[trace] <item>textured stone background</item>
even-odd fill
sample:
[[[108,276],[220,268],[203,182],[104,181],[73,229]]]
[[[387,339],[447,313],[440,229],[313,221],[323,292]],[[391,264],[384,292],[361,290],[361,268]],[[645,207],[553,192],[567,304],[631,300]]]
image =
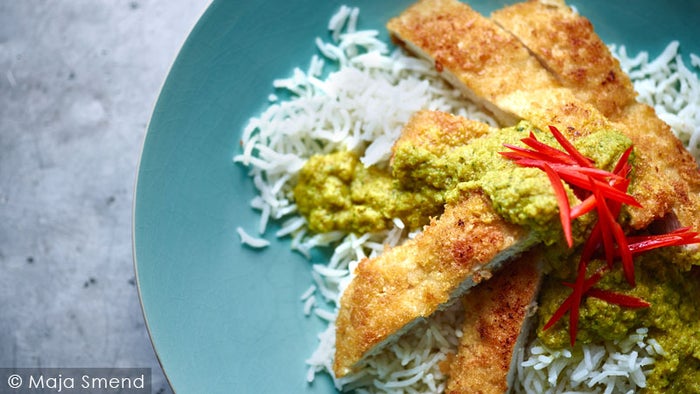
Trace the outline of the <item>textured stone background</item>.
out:
[[[210,0],[0,0],[0,367],[149,367],[153,369],[153,393],[170,393],[153,351],[141,312],[134,280],[131,243],[131,208],[136,169],[147,122],[161,86],[178,50]]]

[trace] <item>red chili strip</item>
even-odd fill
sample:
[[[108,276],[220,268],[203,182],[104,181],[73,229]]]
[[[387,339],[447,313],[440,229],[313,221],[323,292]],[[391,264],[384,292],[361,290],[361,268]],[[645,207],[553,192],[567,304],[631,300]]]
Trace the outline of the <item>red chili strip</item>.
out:
[[[536,160],[553,164],[557,164],[567,166],[572,165],[576,165],[576,163],[564,153],[552,148],[552,151],[533,150],[509,144],[503,144],[503,146],[513,150],[510,152],[498,152],[501,154],[515,161],[526,159]]]
[[[633,256],[631,252],[624,232],[619,222],[615,221],[613,223],[613,235],[616,241],[620,255],[624,274],[629,284],[634,287],[636,283],[634,272]]]
[[[585,199],[579,204],[571,208],[570,212],[570,216],[571,220],[575,219],[588,213],[595,209],[596,205],[596,199],[594,195],[591,195]]]
[[[633,146],[628,147],[618,160],[614,169],[613,168],[613,173],[618,174],[625,172],[624,177],[626,177],[631,167],[629,164],[629,158],[633,149]],[[626,171],[623,170],[627,167]]]
[[[574,165],[579,164],[577,160],[569,154],[558,149],[550,146],[538,140],[534,134],[530,132],[530,136],[521,140],[524,144],[532,148],[541,153],[548,155],[550,161],[555,162],[555,161],[564,164]]]
[[[592,190],[596,199],[596,208],[598,215],[598,221],[595,225],[600,225],[602,243],[608,266],[612,267],[615,255],[613,228],[615,220],[609,209],[605,199],[599,189],[593,186],[593,180],[591,179]]]
[[[561,179],[558,175],[547,163],[543,164],[543,168],[549,179],[555,194],[559,208],[560,219],[567,243],[569,247],[573,247],[573,240],[571,224],[570,207],[569,200]]]
[[[571,295],[572,303],[569,313],[569,329],[571,347],[573,347],[575,343],[577,334],[581,300],[584,293],[584,289],[587,267],[587,260],[581,259],[578,266],[578,271],[576,281]]]
[[[617,249],[622,259],[622,265],[625,276],[629,284],[635,286],[634,267],[631,253],[629,250],[627,239],[621,226],[612,213],[605,200],[599,195],[597,190],[593,190],[597,201],[597,209],[599,221],[604,229],[603,240],[606,258],[609,266],[612,266],[615,255],[615,250],[613,244],[613,239],[617,245]]]
[[[622,206],[619,202],[604,202],[608,207],[607,220],[611,225],[612,234],[617,244],[617,251],[620,256],[624,274],[627,280],[630,285],[635,286],[635,282],[633,256],[632,252],[629,246],[629,241],[623,230],[622,225],[616,220],[620,214]],[[619,180],[612,180],[611,185],[616,189],[621,191],[626,191],[629,186],[630,180],[626,178]],[[621,166],[619,161],[614,171],[622,173],[629,174],[631,168],[628,162]],[[631,147],[621,156],[626,160],[628,159]]]
[[[546,330],[550,328],[555,324],[570,310],[573,303],[573,294],[568,296],[559,307],[553,314],[544,326],[542,330]],[[584,293],[587,291],[600,281],[605,273],[607,272],[607,268],[605,268],[600,270],[595,273],[589,278],[584,281],[583,291]],[[570,284],[565,282],[564,284],[570,287],[574,287],[574,284]]]
[[[595,196],[591,194],[591,195],[581,201],[581,203],[571,208],[571,220],[575,219],[582,216],[595,209],[596,203]],[[619,179],[617,178],[610,182],[610,186],[611,186],[621,191],[625,191],[629,186],[630,180],[626,178]]]
[[[570,141],[555,127],[550,125],[549,128],[557,142],[579,163],[579,165],[587,167],[592,167],[594,163],[591,159],[586,157],[580,153]]]
[[[651,304],[640,298],[607,290],[600,289],[595,287],[591,287],[585,291],[584,295],[600,299],[609,303],[631,308],[643,308],[651,306]],[[572,288],[576,285],[567,282],[563,282],[564,285],[568,287]]]
[[[544,153],[538,152],[512,145],[508,144],[503,145],[513,151],[498,152],[503,156],[513,161],[517,164],[520,160],[532,160],[538,162],[548,162],[551,158]]]
[[[585,259],[587,261],[591,261],[596,253],[600,250],[602,241],[603,233],[602,225],[600,221],[597,221],[594,226],[589,236],[584,244],[582,251],[581,259]]]
[[[586,293],[586,295],[597,298],[612,304],[630,308],[644,308],[649,307],[652,305],[644,300],[636,297],[596,288],[591,288]]]
[[[546,331],[559,321],[569,310],[571,307],[572,299],[570,295],[557,309],[543,327],[543,331]]]
[[[551,165],[555,170],[568,173],[585,175],[590,176],[597,180],[609,182],[613,180],[620,180],[625,178],[617,174],[602,169],[569,165],[560,164],[556,164],[556,163]]]
[[[557,171],[561,178],[566,182],[579,187],[592,191],[592,188],[599,190],[605,198],[610,199],[625,204],[637,207],[641,207],[641,204],[632,196],[612,186],[608,183],[593,179],[593,185],[590,184],[590,177],[583,174],[567,171]]]
[[[594,179],[594,186],[591,186],[589,181],[590,177],[585,174],[569,168],[561,166],[551,165],[552,169],[554,169],[561,178],[564,181],[571,185],[590,191],[592,187],[599,189],[603,193],[604,197],[626,204],[638,207],[642,205],[632,196],[623,191],[621,191],[610,185],[609,183]],[[515,159],[516,164],[525,167],[538,168],[543,170],[544,161],[537,159],[522,158],[520,159]],[[509,152],[503,152],[507,154]]]
[[[658,235],[652,235],[628,237],[628,249],[633,254],[637,254],[662,247],[673,246],[679,246],[700,243],[700,233],[690,231],[690,227],[685,227],[676,230],[670,233]]]

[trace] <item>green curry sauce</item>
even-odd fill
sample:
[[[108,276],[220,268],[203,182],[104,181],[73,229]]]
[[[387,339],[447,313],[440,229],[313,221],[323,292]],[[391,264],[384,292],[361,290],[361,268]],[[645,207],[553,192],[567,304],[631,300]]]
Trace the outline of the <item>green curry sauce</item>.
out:
[[[652,304],[650,308],[636,309],[624,308],[590,297],[581,304],[577,342],[588,343],[622,340],[639,327],[647,327],[651,338],[657,340],[666,353],[663,357],[657,357],[654,367],[647,380],[646,393],[700,393],[700,318],[698,308],[700,297],[700,255],[675,247],[650,252],[635,258],[635,273],[636,285],[633,289],[627,282],[621,270],[608,273],[597,287],[641,298]],[[538,337],[545,345],[554,349],[568,347],[569,339],[568,319],[562,319],[548,331],[541,331],[544,324],[570,293],[569,289],[561,285],[562,281],[570,280],[574,275],[572,271],[579,256],[573,256],[564,264],[560,264],[546,279],[540,294],[539,321]],[[594,269],[605,263],[598,261]]]
[[[408,143],[396,144],[389,170],[365,166],[354,152],[340,152],[311,157],[300,172],[294,195],[299,210],[307,219],[311,231],[320,232],[340,230],[361,233],[387,230],[393,226],[393,219],[399,218],[412,230],[418,229],[442,213],[444,206],[466,190],[481,189],[490,199],[496,212],[505,219],[534,231],[543,242],[552,246],[549,258],[552,272],[545,278],[541,294],[538,337],[551,348],[568,347],[568,326],[565,318],[545,332],[540,329],[571,291],[560,283],[575,277],[576,255],[564,247],[556,197],[545,173],[537,169],[520,167],[498,154],[505,150],[504,143],[523,146],[520,140],[533,133],[537,139],[549,145],[560,148],[552,136],[537,129],[525,121],[517,125],[473,139],[467,144],[440,150]],[[700,392],[700,327],[697,304],[700,299],[700,274],[690,266],[699,265],[698,254],[683,254],[678,248],[652,253],[636,259],[637,287],[630,289],[621,273],[610,273],[599,286],[639,297],[651,303],[653,307],[640,310],[625,309],[588,297],[581,306],[578,340],[585,342],[622,339],[639,326],[647,327],[668,354],[657,362],[648,382],[648,392],[678,392],[692,388],[692,392]],[[573,143],[580,152],[594,160],[597,167],[609,170],[632,142],[622,134],[608,129],[575,139]],[[592,221],[589,213],[574,223],[574,240],[581,244]],[[567,189],[573,204],[575,196]],[[687,280],[689,274],[699,280]]]
[[[490,198],[497,213],[513,223],[525,226],[539,233],[542,239],[551,243],[560,237],[561,227],[557,228],[558,209],[555,195],[545,174],[537,169],[520,167],[502,157],[498,152],[505,151],[504,143],[522,146],[521,140],[532,132],[542,141],[553,146],[558,146],[552,136],[537,129],[525,121],[520,124],[473,140],[468,144],[453,147],[439,154],[429,147],[401,144],[395,147],[390,171],[364,166],[356,155],[350,152],[341,152],[311,157],[300,172],[294,194],[299,210],[308,220],[310,230],[318,232],[342,230],[360,233],[381,231],[390,228],[394,218],[400,218],[410,229],[417,229],[442,213],[444,205],[467,189],[481,188]],[[601,168],[609,167],[631,143],[627,138],[613,131],[601,131],[579,139],[575,144],[582,152],[595,160]]]

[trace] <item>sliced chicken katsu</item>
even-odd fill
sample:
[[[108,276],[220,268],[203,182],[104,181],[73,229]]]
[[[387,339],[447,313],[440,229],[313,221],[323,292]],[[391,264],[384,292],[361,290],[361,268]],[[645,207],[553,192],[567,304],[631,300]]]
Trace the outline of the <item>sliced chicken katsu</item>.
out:
[[[561,0],[531,0],[505,7],[492,13],[492,19],[519,39],[564,86],[569,88],[578,99],[594,107],[632,140],[637,149],[637,176],[646,186],[637,190],[637,195],[645,209],[635,209],[632,227],[641,228],[672,211],[681,224],[700,228],[700,216],[697,208],[700,204],[700,178],[695,160],[674,135],[668,125],[659,119],[652,107],[636,101],[636,94],[629,78],[621,69],[619,64],[600,37],[595,33],[592,23],[586,18],[576,13]],[[536,96],[540,99],[544,95],[540,92],[525,99],[521,103]]]
[[[449,149],[466,144],[471,140],[493,132],[497,133],[498,129],[485,123],[440,111],[422,110],[414,114],[402,130],[400,135],[393,147],[394,152],[402,145],[409,144],[414,147],[421,147],[436,155],[442,155]]]
[[[440,219],[433,219],[420,235],[398,247],[392,248],[375,258],[362,260],[355,271],[355,276],[342,295],[340,308],[336,322],[336,351],[333,369],[337,378],[352,372],[363,358],[398,337],[420,319],[428,317],[483,279],[487,278],[504,262],[532,246],[535,240],[524,228],[508,223],[495,213],[487,197],[478,192],[465,193],[458,202],[447,206]]]
[[[685,170],[691,164],[683,157],[667,165],[654,155],[658,152],[672,152],[676,155],[685,151],[668,129],[650,121],[651,126],[641,128],[650,112],[636,104],[606,104],[618,119],[612,122],[594,105],[581,99],[577,92],[585,88],[574,84],[565,86],[565,81],[544,67],[517,38],[456,0],[421,0],[387,25],[393,37],[411,51],[434,60],[436,68],[469,97],[481,103],[505,125],[511,125],[520,119],[527,119],[543,129],[553,124],[572,137],[608,128],[616,129],[625,134],[636,144],[637,153],[636,174],[640,200],[645,210],[631,211],[632,223],[641,228],[671,212],[673,205],[680,201],[684,208],[672,211],[678,216],[696,223],[697,200],[690,197],[691,185],[698,176]],[[525,228],[509,223],[496,213],[488,197],[477,189],[469,189],[447,206],[441,217],[433,219],[417,237],[374,258],[363,260],[354,272],[354,278],[343,294],[336,323],[336,351],[333,370],[338,378],[358,370],[362,360],[402,334],[420,319],[428,317],[471,289],[475,284],[489,277],[505,262],[515,264],[521,260],[513,259],[536,243],[535,236]],[[479,135],[493,132],[486,127],[481,131],[451,134],[438,127],[426,133],[408,128],[399,141],[429,147],[436,141],[447,139],[445,146],[436,146],[431,153],[439,154],[451,144],[457,146]],[[512,350],[494,354],[501,366],[511,362]],[[466,124],[461,121],[449,122],[444,127],[458,130]],[[455,362],[454,369],[470,364],[468,355]],[[465,339],[465,346],[477,346],[479,341]],[[521,325],[510,327],[511,332],[520,332]],[[480,332],[478,327],[467,327],[468,331]],[[655,129],[648,127],[656,127],[668,131],[668,135]],[[463,383],[454,381],[454,388]],[[475,348],[474,352],[489,351]]]
[[[629,191],[641,204],[642,208],[627,206],[630,217],[630,227],[637,229],[645,228],[655,220],[663,218],[671,211],[682,225],[700,228],[700,213],[697,209],[699,202],[699,179],[695,162],[679,140],[673,136],[669,127],[655,116],[654,110],[646,105],[634,103],[625,109],[617,123],[606,118],[592,106],[579,100],[569,89],[560,88],[531,91],[521,91],[499,98],[500,106],[528,120],[541,129],[545,129],[551,124],[571,137],[585,135],[601,130],[616,130],[630,138],[635,147],[634,174]]]
[[[629,85],[618,64],[607,49],[592,44],[597,38],[591,28],[583,30],[583,44],[560,45],[551,56],[540,55],[549,66],[549,70],[543,67],[521,42],[511,43],[502,50],[515,53],[529,52],[530,63],[518,57],[519,62],[529,65],[515,73],[504,73],[510,56],[484,56],[466,55],[464,51],[477,49],[486,29],[496,36],[506,33],[495,22],[481,17],[468,6],[453,0],[423,0],[408,9],[397,18],[392,19],[387,26],[395,39],[420,56],[433,59],[441,64],[441,69],[446,79],[461,86],[463,90],[477,93],[485,90],[484,81],[464,73],[463,66],[456,62],[445,62],[440,59],[468,57],[473,60],[470,67],[485,75],[511,82],[499,84],[510,88],[491,91],[478,97],[481,102],[489,101],[486,106],[515,119],[528,119],[541,129],[553,124],[571,135],[588,132],[596,127],[611,126],[629,137],[634,144],[637,158],[634,178],[637,185],[635,196],[644,209],[630,209],[630,225],[637,229],[644,228],[656,220],[676,215],[682,225],[690,225],[698,229],[698,209],[700,177],[695,161],[673,134],[668,125],[658,119],[652,108],[630,100]],[[585,68],[588,77],[599,82],[589,83],[567,75],[577,74],[564,66],[567,57],[572,64],[574,59],[599,65]],[[537,44],[544,48],[548,38],[553,49],[558,36],[530,32],[529,35],[541,37]],[[609,73],[613,71],[617,87],[594,76],[594,72]],[[431,41],[443,42],[443,37],[456,37],[457,43],[450,46],[438,46]],[[580,25],[583,18],[561,10],[555,5],[554,10],[576,20]],[[544,81],[543,72],[555,81],[544,84],[531,84],[526,81]],[[498,86],[499,82],[489,79],[485,86]],[[609,119],[595,105],[612,114]],[[527,4],[531,7],[549,7],[543,4]],[[418,25],[432,26],[430,29],[418,29]],[[552,11],[538,18],[551,18]],[[592,102],[583,101],[580,97],[588,97]],[[595,98],[599,95],[606,98],[602,101]],[[454,14],[445,17],[446,10]],[[615,97],[620,103],[610,103]],[[597,50],[585,49],[595,46]]]
[[[636,94],[628,78],[601,39],[595,33],[589,20],[575,13],[560,0],[533,0],[503,8],[493,13],[492,18],[519,38],[528,48],[583,104],[570,99],[563,100],[570,107],[584,107],[588,103],[609,120],[611,126],[626,134],[634,143],[637,155],[635,175],[638,187],[634,194],[642,203],[644,209],[633,209],[632,227],[643,228],[655,220],[663,217],[671,211],[681,224],[700,228],[700,216],[697,209],[700,203],[700,178],[695,160],[674,135],[668,125],[659,119],[652,107],[636,101]],[[516,107],[525,108],[532,105],[529,100],[544,100],[548,92],[518,92],[520,105],[507,105],[503,99],[499,104],[517,113]],[[564,106],[560,105],[553,115],[561,117],[564,112]],[[593,114],[594,118],[600,119],[599,114]],[[521,110],[519,116],[527,116]]]
[[[691,226],[696,232],[700,227],[700,174],[696,160],[685,148],[680,140],[674,136],[669,125],[658,118],[654,109],[646,104],[634,103],[626,108],[615,120],[615,125],[633,141],[640,157],[635,164],[635,170],[645,182],[640,179],[637,194],[648,193],[644,198],[649,201],[644,207],[633,211],[638,218],[644,219],[644,211],[648,210],[646,220],[640,220],[639,227],[646,221],[659,219],[664,211],[680,226]],[[652,207],[657,204],[658,214],[652,215]]]
[[[465,310],[461,337],[456,354],[451,362],[446,394],[495,393],[503,393],[512,387],[515,369],[512,368],[517,359],[517,349],[523,348],[531,333],[531,325],[536,307],[536,300],[542,276],[540,257],[537,252],[528,252],[518,259],[508,263],[507,267],[496,273],[493,278],[476,287],[462,298]]]
[[[444,77],[462,90],[466,97],[475,102],[480,103],[502,123],[514,124],[515,120],[511,114],[505,113],[492,104],[495,97],[520,89],[538,89],[557,85],[556,81],[523,46],[517,39],[466,5],[454,0],[422,0],[410,7],[399,16],[390,20],[387,26],[393,37],[398,39],[398,43],[406,46],[408,50],[433,61],[437,70],[445,70]]]
[[[592,105],[607,117],[619,115],[630,104],[635,103],[636,93],[630,79],[620,68],[619,63],[610,53],[609,49],[595,32],[592,23],[586,18],[576,13],[562,0],[531,0],[499,9],[491,14],[491,19],[518,38],[557,79],[563,86],[571,88],[579,99]]]

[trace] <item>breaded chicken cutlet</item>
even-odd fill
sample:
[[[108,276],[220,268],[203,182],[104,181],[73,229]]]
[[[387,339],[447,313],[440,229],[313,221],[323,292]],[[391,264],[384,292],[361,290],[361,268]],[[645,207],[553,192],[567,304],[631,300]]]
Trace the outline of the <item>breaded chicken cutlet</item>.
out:
[[[493,114],[501,124],[515,124],[517,116],[503,111],[494,104],[496,98],[506,93],[522,89],[539,89],[557,86],[557,82],[539,63],[515,37],[495,25],[468,6],[455,0],[420,1],[409,8],[399,16],[390,20],[387,26],[395,41],[421,57],[430,59],[438,71],[447,71],[442,74],[450,83],[459,88],[468,99],[480,104]]]
[[[589,103],[596,108],[606,117],[619,115],[626,107],[636,101],[636,93],[629,77],[621,70],[618,60],[611,56],[608,48],[595,32],[591,21],[576,13],[561,0],[534,0],[514,4],[495,11],[491,14],[491,19],[507,31],[513,34],[551,73],[563,87],[570,88],[581,101]]]
[[[362,260],[355,271],[355,277],[342,295],[340,308],[336,322],[336,347],[334,370],[336,377],[342,377],[352,372],[361,360],[392,340],[396,339],[421,319],[427,318],[461,295],[476,283],[486,278],[509,258],[531,247],[535,242],[524,229],[506,222],[493,211],[487,198],[479,193],[471,193],[454,205],[448,205],[440,218],[434,221],[417,237],[374,258]]]
[[[634,180],[638,185],[636,197],[644,209],[630,209],[630,226],[641,230],[656,221],[674,215],[682,225],[700,229],[700,214],[696,208],[700,202],[700,178],[695,161],[665,123],[658,118],[652,108],[635,101],[629,80],[585,18],[574,14],[559,1],[532,0],[495,13],[500,24],[513,27],[511,33],[457,0],[422,0],[388,22],[387,26],[393,39],[417,55],[434,61],[446,79],[464,91],[472,92],[488,111],[493,109],[504,126],[512,125],[512,119],[548,119],[552,125],[561,125],[560,130],[570,136],[590,132],[597,123],[615,128],[633,141],[636,156]],[[527,29],[533,26],[560,26],[561,31],[538,34]],[[499,47],[497,56],[493,56],[494,47],[480,44],[488,37],[498,37]],[[582,26],[580,43],[575,40],[576,26]],[[554,101],[561,95],[567,96],[567,105]],[[530,8],[542,9],[548,12],[528,12]],[[585,125],[588,129],[576,128],[576,124]],[[533,41],[532,48],[524,46],[529,41]],[[548,126],[533,121],[539,128]],[[567,38],[560,44],[562,34]],[[578,67],[569,65],[575,60]]]
[[[436,155],[442,155],[452,148],[464,145],[476,138],[499,131],[498,129],[482,122],[465,118],[440,111],[422,110],[412,115],[411,119],[403,128],[399,137],[392,147],[393,154],[402,144],[423,148]]]
[[[466,97],[478,103],[493,114],[502,125],[509,126],[521,119],[529,120],[542,129],[554,124],[570,138],[602,129],[614,129],[626,135],[634,144],[636,157],[632,193],[644,208],[629,210],[630,224],[633,229],[642,229],[657,221],[674,217],[683,225],[699,228],[700,177],[694,160],[650,107],[636,102],[628,80],[606,47],[595,44],[597,37],[593,31],[584,31],[588,45],[597,49],[576,55],[603,57],[584,71],[597,75],[591,78],[580,78],[581,72],[566,66],[565,61],[578,46],[570,45],[561,47],[546,68],[547,57],[524,45],[520,38],[456,0],[421,0],[387,24],[393,39],[421,57],[431,59],[445,78],[463,91]],[[509,258],[517,255],[536,242],[526,230],[510,224],[494,213],[487,198],[478,192],[464,194],[462,201],[446,207],[444,215],[432,221],[418,237],[375,258],[362,261],[355,272],[355,277],[343,295],[337,321],[335,371],[337,378],[353,372],[361,360],[404,332],[418,319],[427,317],[463,293],[481,279],[480,271],[491,273]],[[429,144],[432,137],[414,136],[419,142]],[[482,302],[486,296],[477,296],[475,302]]]
[[[535,314],[537,296],[541,280],[540,253],[532,251],[527,253],[518,259],[509,263],[507,267],[494,274],[493,278],[480,284],[462,298],[465,319],[462,328],[462,333],[456,354],[450,364],[449,378],[446,390],[446,394],[469,394],[473,393],[494,394],[507,392],[513,385],[517,349],[522,349],[529,337],[532,319]]]
[[[435,312],[442,309],[481,280],[488,278],[501,264],[532,246],[537,240],[527,229],[507,222],[496,213],[486,195],[477,191],[465,191],[458,201],[447,205],[443,214],[438,218],[433,218],[419,235],[400,246],[388,250],[378,256],[361,260],[354,273],[354,278],[343,293],[336,323],[336,350],[333,369],[337,378],[353,372],[363,358],[398,337],[421,319],[427,318]],[[440,124],[460,135],[454,141],[467,141],[491,130],[488,126],[444,113],[426,111],[417,113],[406,126],[406,131],[396,144],[415,142],[419,144],[431,144],[432,133]],[[478,130],[468,131],[470,123]]]
[[[697,209],[700,205],[700,178],[698,174],[696,161],[673,134],[670,127],[657,116],[653,108],[637,101],[633,85],[605,44],[595,32],[592,23],[586,18],[576,13],[561,0],[528,0],[492,12],[491,19],[519,39],[523,44],[557,80],[582,102],[592,106],[614,126],[633,141],[638,156],[635,169],[639,187],[636,194],[642,203],[644,209],[634,209],[631,226],[635,228],[645,228],[653,221],[672,214],[682,225],[700,229],[700,217]],[[543,92],[527,99],[541,99]]]

